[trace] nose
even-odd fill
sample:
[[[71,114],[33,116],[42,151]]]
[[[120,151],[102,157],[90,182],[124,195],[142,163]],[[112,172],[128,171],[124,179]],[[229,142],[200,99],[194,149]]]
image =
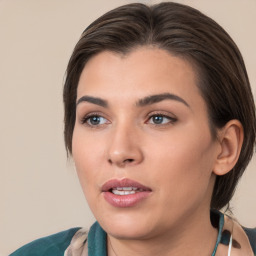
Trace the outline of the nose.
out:
[[[113,132],[111,137],[110,135],[110,140],[108,154],[108,160],[109,164],[117,166],[121,168],[123,168],[129,166],[136,165],[142,162],[144,158],[141,145],[139,136],[134,129],[128,128],[123,126],[118,128],[116,128]]]

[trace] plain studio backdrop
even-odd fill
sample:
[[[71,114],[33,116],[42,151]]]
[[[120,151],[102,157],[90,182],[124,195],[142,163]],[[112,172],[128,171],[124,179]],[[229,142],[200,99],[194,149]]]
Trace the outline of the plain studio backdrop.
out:
[[[1,118],[0,147],[1,166],[0,181],[0,255],[6,255],[18,247],[34,239],[76,226],[89,227],[94,220],[85,200],[80,187],[72,160],[67,160],[63,139],[63,115],[62,92],[63,83],[66,66],[74,46],[83,30],[96,18],[107,11],[117,6],[136,1],[120,0],[27,0],[0,0],[0,114]],[[256,85],[256,74],[255,70],[256,60],[256,0],[195,0],[185,1],[181,0],[177,2],[188,4],[199,9],[214,19],[228,31],[240,49],[244,58],[253,90],[255,95]],[[255,186],[256,178],[256,163],[255,156],[239,185],[234,198],[230,204],[235,215],[242,225],[250,227],[256,226],[256,190]],[[159,1],[140,1],[146,3],[155,3]]]

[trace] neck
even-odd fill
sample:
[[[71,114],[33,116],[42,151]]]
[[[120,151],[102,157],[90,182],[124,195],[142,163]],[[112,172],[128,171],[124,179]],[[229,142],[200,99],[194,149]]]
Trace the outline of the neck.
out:
[[[129,239],[118,239],[108,235],[108,256],[139,256],[144,255],[151,256],[155,255],[168,256],[173,256],[194,255],[201,256],[210,255],[213,251],[217,238],[217,229],[213,228],[211,224],[209,210],[203,212],[202,211],[197,214],[195,212],[190,216],[182,220],[182,225],[178,224],[171,230],[162,234],[150,237],[146,239],[140,239],[133,240]]]

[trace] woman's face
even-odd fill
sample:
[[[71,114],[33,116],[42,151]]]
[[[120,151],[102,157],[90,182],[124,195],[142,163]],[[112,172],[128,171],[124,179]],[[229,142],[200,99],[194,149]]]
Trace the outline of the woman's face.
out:
[[[196,85],[197,80],[191,64],[181,58],[172,56],[164,50],[146,47],[141,47],[126,55],[122,55],[105,51],[91,58],[85,67],[81,75],[77,91],[77,100],[76,119],[73,136],[72,151],[77,171],[85,196],[94,215],[104,229],[111,235],[118,238],[147,238],[182,227],[199,218],[204,214],[209,215],[210,201],[215,178],[212,172],[220,149],[217,140],[212,138],[209,127],[206,105]]]

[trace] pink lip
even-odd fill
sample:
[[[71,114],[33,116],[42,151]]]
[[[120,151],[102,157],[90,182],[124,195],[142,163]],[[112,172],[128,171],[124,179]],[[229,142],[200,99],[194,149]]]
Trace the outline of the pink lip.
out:
[[[107,181],[102,187],[103,197],[104,195],[105,200],[113,206],[116,207],[120,207],[122,208],[127,207],[131,207],[138,204],[140,202],[149,196],[152,191],[150,188],[143,185],[138,182],[128,179],[124,179],[120,180],[116,179],[114,179]],[[143,191],[138,192],[134,193],[136,194],[122,195],[117,195],[112,193],[111,191],[113,188],[117,188],[118,187],[135,187]]]

